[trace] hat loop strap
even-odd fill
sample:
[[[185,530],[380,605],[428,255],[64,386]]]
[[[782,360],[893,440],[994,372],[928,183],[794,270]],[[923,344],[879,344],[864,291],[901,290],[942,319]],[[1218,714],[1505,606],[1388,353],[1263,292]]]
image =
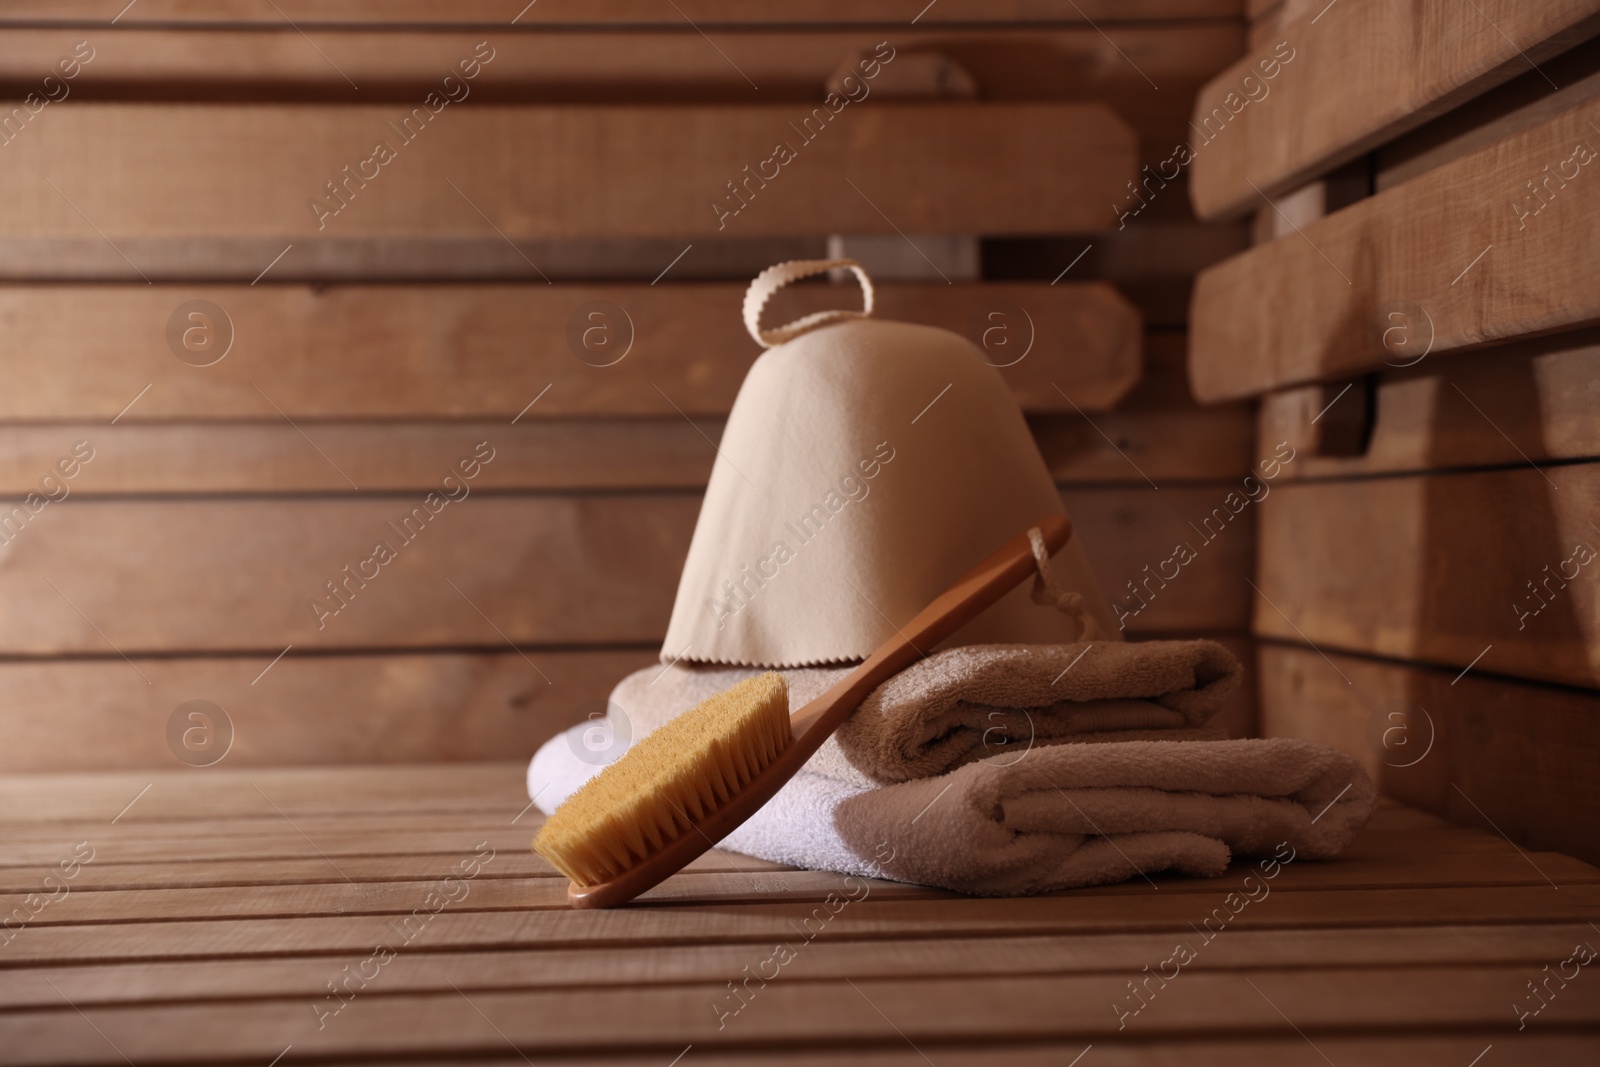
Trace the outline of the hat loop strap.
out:
[[[1090,641],[1101,639],[1100,629],[1081,594],[1063,590],[1053,575],[1048,548],[1038,527],[1032,527],[1028,532],[1037,570],[1031,596],[1035,603],[1052,606],[1076,620],[1079,631],[1075,640]]]
[[[871,280],[859,262],[851,259],[797,260],[782,262],[766,269],[752,281],[745,295],[743,305],[743,320],[748,332],[764,349],[781,344],[819,326],[835,322],[870,317],[874,308],[874,290]],[[784,326],[763,330],[760,325],[760,318],[768,301],[779,290],[793,281],[837,269],[852,270],[860,285],[863,296],[862,310],[834,309],[810,313]]]

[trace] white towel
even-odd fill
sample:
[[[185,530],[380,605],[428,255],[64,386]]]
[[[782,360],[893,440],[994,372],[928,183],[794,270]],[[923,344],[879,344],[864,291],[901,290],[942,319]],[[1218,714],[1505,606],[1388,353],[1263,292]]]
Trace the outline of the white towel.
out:
[[[973,646],[937,653],[887,682],[769,803],[720,845],[774,862],[943,887],[978,895],[1016,895],[1111,882],[1164,870],[1211,877],[1224,871],[1232,854],[1265,854],[1285,842],[1302,858],[1332,857],[1350,841],[1375,806],[1375,787],[1354,760],[1324,745],[1288,739],[1228,741],[1200,726],[1237,681],[1238,667],[1225,650],[1209,641],[1055,646]],[[608,722],[582,724],[544,744],[529,766],[529,794],[547,814],[621,751],[621,738],[639,737],[755,670],[651,667],[622,680],[612,695]],[[787,670],[793,708],[819,694],[848,669]],[[595,742],[617,737],[614,753]]]

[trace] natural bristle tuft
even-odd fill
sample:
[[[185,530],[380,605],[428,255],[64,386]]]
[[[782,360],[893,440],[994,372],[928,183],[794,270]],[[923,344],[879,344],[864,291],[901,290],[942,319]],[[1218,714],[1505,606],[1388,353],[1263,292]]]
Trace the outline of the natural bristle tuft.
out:
[[[616,877],[663,848],[718,809],[770,764],[792,741],[786,680],[779,674],[770,672],[747,680],[707,700],[647,736],[567,799],[540,829],[532,847],[578,886],[595,886]]]

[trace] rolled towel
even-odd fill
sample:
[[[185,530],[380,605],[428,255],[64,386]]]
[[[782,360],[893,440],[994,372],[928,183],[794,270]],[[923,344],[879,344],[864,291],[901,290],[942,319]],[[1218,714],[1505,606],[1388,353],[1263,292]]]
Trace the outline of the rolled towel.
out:
[[[1355,761],[1325,746],[1285,739],[1242,741],[1188,740],[1221,736],[1201,726],[1238,680],[1238,665],[1211,641],[1058,646],[974,646],[937,653],[887,682],[766,806],[722,842],[724,847],[777,862],[926,884],[982,895],[1014,895],[1108,882],[1168,869],[1196,875],[1220,875],[1233,851],[1265,852],[1285,841],[1301,855],[1320,858],[1340,851],[1372,812],[1376,791]],[[601,736],[638,737],[755,671],[674,667],[638,671],[617,686]],[[529,767],[529,795],[547,814],[619,752],[591,744],[596,725],[581,724],[543,746]],[[796,708],[847,672],[842,668],[785,671]]]

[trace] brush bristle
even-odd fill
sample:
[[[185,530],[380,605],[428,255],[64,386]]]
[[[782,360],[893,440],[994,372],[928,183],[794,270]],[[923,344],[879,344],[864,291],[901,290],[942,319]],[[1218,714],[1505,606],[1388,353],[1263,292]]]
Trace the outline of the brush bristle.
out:
[[[770,672],[735,685],[654,731],[569,797],[543,826],[532,844],[534,849],[578,886],[596,886],[621,874],[678,838],[737,794],[792,742],[786,681],[780,674]]]

